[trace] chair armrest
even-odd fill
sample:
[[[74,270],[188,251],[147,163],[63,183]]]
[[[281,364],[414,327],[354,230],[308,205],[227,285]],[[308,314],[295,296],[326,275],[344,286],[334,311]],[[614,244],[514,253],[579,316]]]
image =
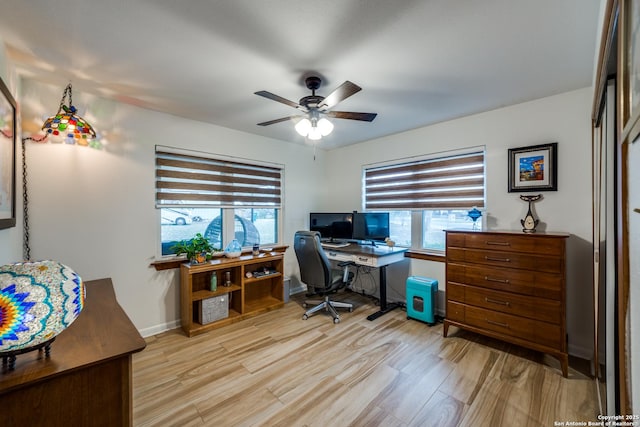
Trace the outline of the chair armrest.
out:
[[[340,267],[343,267],[351,265],[355,265],[356,264],[352,261],[341,261],[343,262],[339,262],[336,264]]]
[[[352,261],[344,261],[336,263],[338,266],[343,268],[343,277],[342,279],[343,283],[349,283],[349,271],[348,267],[351,265],[355,265],[356,264]]]

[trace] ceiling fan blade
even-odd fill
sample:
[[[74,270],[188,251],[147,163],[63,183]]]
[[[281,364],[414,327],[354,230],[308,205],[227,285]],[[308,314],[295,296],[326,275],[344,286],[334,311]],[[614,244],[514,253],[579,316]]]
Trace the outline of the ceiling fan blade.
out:
[[[358,120],[372,122],[376,117],[378,113],[369,113],[353,112],[333,111],[329,111],[324,113],[326,115],[330,117],[342,119]]]
[[[259,91],[254,93],[255,94],[266,98],[272,100],[279,102],[292,107],[300,110],[305,112],[309,111],[307,109],[299,104],[279,96],[267,91]]]
[[[326,97],[324,99],[318,106],[318,108],[325,109],[329,109],[331,108],[343,100],[362,90],[362,88],[355,84],[349,81],[345,81],[345,82]]]
[[[293,120],[301,116],[288,116],[290,117],[285,117],[268,121],[260,123],[259,123],[256,125],[262,126],[266,126],[290,120]]]

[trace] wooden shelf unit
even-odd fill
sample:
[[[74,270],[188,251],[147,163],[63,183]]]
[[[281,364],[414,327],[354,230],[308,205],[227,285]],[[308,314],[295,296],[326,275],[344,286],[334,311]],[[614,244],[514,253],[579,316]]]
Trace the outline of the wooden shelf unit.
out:
[[[181,264],[181,318],[182,328],[189,337],[271,310],[284,307],[283,260],[285,256],[281,253],[272,253],[263,253],[257,256],[247,255],[236,258],[218,258],[204,264],[194,265],[187,263]],[[229,313],[227,317],[207,324],[198,323],[198,311],[202,300],[228,294]],[[246,274],[260,271],[265,268],[272,272],[263,276],[246,278]],[[213,273],[217,274],[217,291],[210,291],[210,281]],[[226,272],[230,273],[231,286],[224,286]]]

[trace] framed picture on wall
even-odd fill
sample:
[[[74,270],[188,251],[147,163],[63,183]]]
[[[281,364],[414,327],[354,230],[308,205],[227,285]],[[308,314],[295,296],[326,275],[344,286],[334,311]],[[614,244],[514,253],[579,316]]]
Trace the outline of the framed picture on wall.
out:
[[[15,165],[16,143],[16,103],[4,82],[0,78],[0,190],[0,229],[12,227],[16,226],[15,193]]]
[[[520,192],[557,191],[557,143],[550,143],[539,145],[509,149],[508,174],[508,192]]]

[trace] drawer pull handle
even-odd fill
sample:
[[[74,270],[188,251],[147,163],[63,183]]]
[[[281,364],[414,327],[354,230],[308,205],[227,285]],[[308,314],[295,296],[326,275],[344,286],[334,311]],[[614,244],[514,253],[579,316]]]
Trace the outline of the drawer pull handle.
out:
[[[485,319],[487,323],[498,326],[506,328],[509,328],[509,325],[505,323],[503,323],[492,321],[488,319]]]
[[[490,261],[506,262],[510,262],[510,259],[508,258],[497,258],[493,257],[485,256],[485,260]]]
[[[488,281],[497,282],[507,284],[509,284],[509,279],[501,279],[493,278],[486,276],[485,275],[485,280]]]
[[[510,306],[510,302],[506,301],[501,301],[485,297],[485,301],[489,303],[491,303],[501,305],[508,307]]]
[[[487,246],[488,245],[501,246],[510,246],[510,242],[498,242],[486,241]]]

